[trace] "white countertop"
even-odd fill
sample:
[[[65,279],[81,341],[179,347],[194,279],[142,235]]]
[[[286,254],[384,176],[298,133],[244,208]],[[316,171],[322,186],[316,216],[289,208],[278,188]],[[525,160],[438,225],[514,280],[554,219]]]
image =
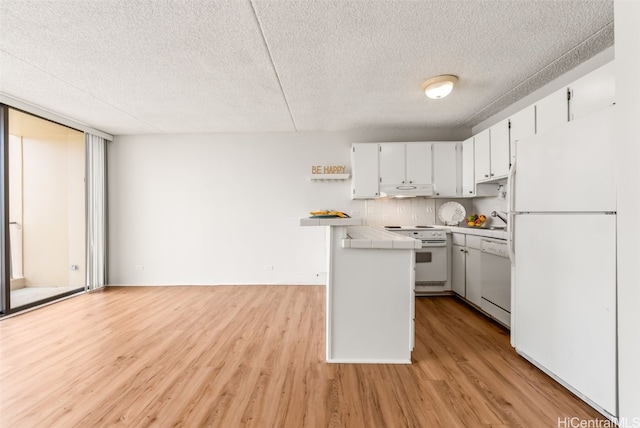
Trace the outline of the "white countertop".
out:
[[[508,233],[506,229],[500,230],[493,230],[486,228],[460,227],[461,226],[442,226],[447,232],[456,233],[461,233],[469,235],[474,235],[499,239],[508,239]]]
[[[347,229],[347,238],[342,240],[342,248],[358,248],[362,249],[366,248],[375,249],[418,249],[423,246],[420,240],[404,236],[390,232],[381,227],[367,226],[349,226]]]
[[[300,219],[300,226],[357,226],[362,225],[363,221],[361,218],[341,218],[304,218]]]

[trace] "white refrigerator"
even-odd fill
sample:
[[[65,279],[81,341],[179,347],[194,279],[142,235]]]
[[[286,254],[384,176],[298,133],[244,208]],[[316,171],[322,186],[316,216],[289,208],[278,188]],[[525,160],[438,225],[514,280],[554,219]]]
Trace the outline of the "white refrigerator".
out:
[[[617,413],[616,270],[616,202],[614,124],[615,105],[545,133],[517,142],[517,160],[509,176],[510,200],[510,254],[512,262],[512,342],[518,353],[549,374],[606,416],[615,417]]]

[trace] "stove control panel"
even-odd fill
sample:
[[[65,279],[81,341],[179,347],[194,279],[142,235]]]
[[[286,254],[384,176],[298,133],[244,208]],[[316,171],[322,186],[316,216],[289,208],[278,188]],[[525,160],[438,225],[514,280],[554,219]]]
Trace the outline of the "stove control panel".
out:
[[[414,239],[427,240],[431,240],[446,241],[446,232],[443,230],[432,229],[426,230],[397,229],[396,229],[394,230],[389,230],[389,231],[414,238]]]

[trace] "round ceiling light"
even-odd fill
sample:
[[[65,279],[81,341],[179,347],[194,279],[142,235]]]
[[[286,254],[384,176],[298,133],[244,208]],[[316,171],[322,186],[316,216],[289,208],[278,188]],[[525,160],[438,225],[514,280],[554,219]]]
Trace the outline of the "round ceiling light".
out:
[[[422,88],[424,91],[426,96],[432,99],[438,99],[443,98],[450,94],[452,90],[454,85],[458,80],[457,76],[451,75],[440,75],[428,79],[423,83]]]

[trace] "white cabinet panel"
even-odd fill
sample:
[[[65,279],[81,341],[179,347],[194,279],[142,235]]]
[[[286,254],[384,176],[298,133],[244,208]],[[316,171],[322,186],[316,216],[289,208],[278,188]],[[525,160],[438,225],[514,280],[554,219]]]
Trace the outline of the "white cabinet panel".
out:
[[[384,185],[423,184],[432,184],[432,147],[431,143],[423,142],[415,142],[413,143],[380,143],[380,182]]]
[[[536,103],[536,133],[540,134],[567,123],[568,119],[568,101],[567,88],[564,87],[549,95]]]
[[[452,264],[451,262],[452,272],[451,285],[454,292],[463,297],[465,297],[466,271],[466,247],[459,245],[452,245]]]
[[[514,301],[516,348],[610,413],[616,414],[616,218],[612,215],[565,215],[518,215],[515,219],[515,270]]]
[[[378,158],[379,149],[377,144],[355,143],[352,147],[351,159],[352,163],[352,199],[359,199],[374,198],[379,196],[379,181]]]
[[[506,177],[509,171],[510,162],[509,149],[510,151],[509,132],[509,120],[505,119],[490,128],[490,174],[491,178]]]
[[[481,291],[481,251],[478,249],[467,247],[466,258],[465,262],[466,264],[466,299],[478,306],[480,306],[482,302]]]
[[[474,138],[472,137],[462,142],[462,196],[474,196],[476,192],[474,170]]]
[[[476,182],[490,179],[490,132],[488,128],[487,130],[481,132],[474,137],[475,145],[474,155],[475,173],[474,173]]]
[[[434,180],[433,180],[435,196],[458,196],[458,175],[456,143],[433,143],[434,165]]]
[[[613,61],[575,81],[569,86],[571,93],[571,99],[569,104],[571,121],[588,115],[596,111],[612,106],[615,102],[615,72],[614,63]]]
[[[516,113],[509,118],[510,122],[510,149],[511,163],[513,163],[517,155],[516,150],[516,141],[535,135],[536,131],[535,124],[536,121],[535,116],[535,105],[532,105]]]
[[[432,168],[433,163],[432,158],[432,143],[406,143],[406,178],[409,182],[409,184],[431,184],[433,171]]]
[[[405,143],[380,143],[380,175],[381,183],[390,184],[405,184]]]

